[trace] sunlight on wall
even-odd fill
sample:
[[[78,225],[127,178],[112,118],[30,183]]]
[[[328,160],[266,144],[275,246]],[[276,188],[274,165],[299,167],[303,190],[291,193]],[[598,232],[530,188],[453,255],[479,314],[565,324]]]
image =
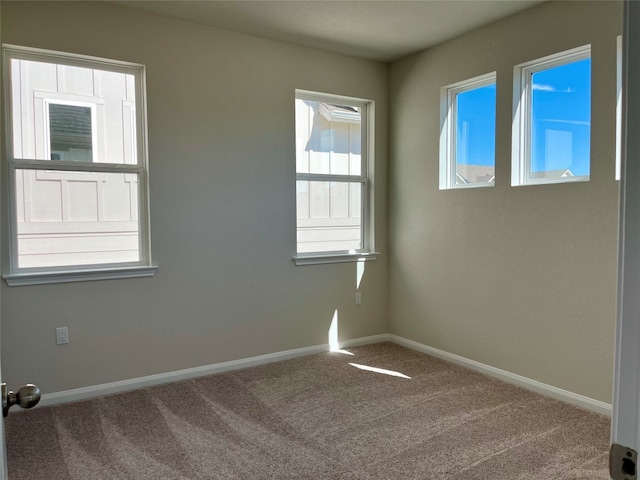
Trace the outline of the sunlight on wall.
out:
[[[334,313],[328,333],[328,337],[329,349],[332,352],[336,351],[340,349],[339,345],[338,336],[338,310],[336,309]]]
[[[356,289],[357,291],[360,287],[365,271],[365,264],[364,259],[359,259],[356,263]]]
[[[336,309],[334,313],[328,333],[328,337],[329,351],[339,353],[350,355],[355,355],[352,353],[341,349],[339,344],[338,335],[338,310]]]

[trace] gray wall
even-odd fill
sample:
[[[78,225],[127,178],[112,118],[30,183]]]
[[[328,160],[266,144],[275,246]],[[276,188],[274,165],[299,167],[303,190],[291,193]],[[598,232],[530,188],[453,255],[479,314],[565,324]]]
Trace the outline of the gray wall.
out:
[[[390,330],[393,334],[609,403],[611,398],[616,297],[618,183],[614,179],[615,150],[616,36],[622,33],[622,2],[549,2],[391,65],[391,147],[389,243],[391,251]],[[513,65],[589,43],[592,47],[592,103],[591,180],[587,183],[519,187],[510,187]],[[497,70],[496,184],[494,188],[438,191],[439,101],[440,87]]]
[[[2,379],[15,387],[27,381],[36,383],[47,393],[325,343],[334,310],[339,309],[339,337],[344,340],[388,332],[388,255],[386,242],[388,71],[387,65],[227,32],[97,2],[63,3],[2,2],[2,42],[143,63],[147,66],[152,254],[160,269],[153,278],[17,287],[2,286]],[[383,255],[376,261],[367,263],[362,283],[363,305],[355,307],[356,267],[354,263],[296,267],[291,260],[296,250],[294,92],[298,88],[376,100],[376,247]],[[68,325],[71,343],[66,346],[55,346],[54,327]],[[2,223],[2,264],[8,265],[6,211]],[[4,178],[2,201],[6,206],[6,182]]]

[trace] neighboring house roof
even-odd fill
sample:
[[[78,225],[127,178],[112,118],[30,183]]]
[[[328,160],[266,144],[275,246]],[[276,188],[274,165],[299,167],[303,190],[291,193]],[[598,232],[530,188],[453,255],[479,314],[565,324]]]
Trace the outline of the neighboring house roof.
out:
[[[358,113],[358,112],[357,108],[351,106],[347,106],[334,104],[330,104],[329,106],[339,109],[352,112],[354,113]]]
[[[320,102],[319,107],[320,113],[329,121],[334,121],[352,123],[361,123],[361,115],[357,108],[350,106],[337,105]]]
[[[475,165],[470,165],[458,164],[456,170],[458,184],[485,183],[491,183],[495,181],[495,167],[491,166]],[[532,172],[531,177],[533,179],[547,179],[573,177],[574,175],[570,169],[561,169],[559,170],[555,170]]]
[[[471,165],[458,164],[456,167],[457,179],[456,183],[460,184],[483,183],[491,183],[495,181],[495,166]]]
[[[559,178],[572,177],[575,175],[568,169],[562,169],[560,170],[554,170],[534,172],[531,173],[531,179],[544,179]]]

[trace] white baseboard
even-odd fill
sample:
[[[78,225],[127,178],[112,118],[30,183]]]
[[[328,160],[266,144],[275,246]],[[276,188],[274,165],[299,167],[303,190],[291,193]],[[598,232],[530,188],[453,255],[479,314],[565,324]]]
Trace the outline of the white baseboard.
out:
[[[43,394],[39,406],[49,406],[88,399],[173,382],[226,372],[329,351],[329,344],[322,344],[209,365],[92,386],[58,392]],[[347,348],[389,341],[482,373],[553,398],[602,414],[611,416],[612,405],[549,385],[450,353],[392,334],[381,334],[373,336],[363,337],[339,342],[339,348]]]
[[[360,346],[390,341],[390,334],[381,334],[377,335],[365,337],[339,342],[340,348],[347,348]]]
[[[44,393],[38,406],[49,406],[89,399],[112,394],[124,392],[157,385],[247,368],[289,359],[321,353],[329,351],[329,344],[323,344],[314,346],[306,347],[225,362],[131,379],[52,393]],[[374,336],[365,337],[344,341],[339,343],[340,348],[345,348],[388,341],[388,333]]]
[[[503,370],[441,350],[392,334],[388,336],[390,341],[406,347],[450,362],[499,379],[504,381],[561,401],[598,413],[610,416],[612,415],[612,405],[540,382]]]

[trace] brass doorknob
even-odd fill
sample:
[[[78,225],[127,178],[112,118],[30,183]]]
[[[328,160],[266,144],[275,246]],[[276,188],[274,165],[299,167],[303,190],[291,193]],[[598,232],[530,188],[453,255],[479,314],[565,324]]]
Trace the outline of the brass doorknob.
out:
[[[3,416],[6,417],[10,407],[17,404],[22,408],[28,409],[33,407],[40,401],[41,393],[37,386],[32,384],[28,384],[20,388],[18,392],[8,391],[6,384],[2,382],[1,387],[1,391],[3,412]]]

